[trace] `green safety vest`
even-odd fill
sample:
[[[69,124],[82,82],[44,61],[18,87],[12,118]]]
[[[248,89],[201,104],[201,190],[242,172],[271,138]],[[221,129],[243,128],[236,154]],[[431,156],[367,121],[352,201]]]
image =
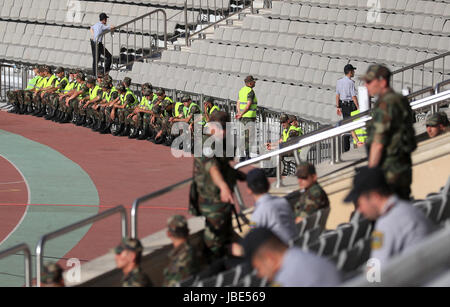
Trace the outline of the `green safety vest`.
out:
[[[366,129],[360,128],[355,130],[355,133],[360,143],[365,143],[368,136],[367,133]],[[357,115],[361,113],[359,112],[361,111],[358,110],[351,112],[351,114],[352,117]],[[353,139],[354,144],[356,144],[358,143],[354,140]]]
[[[57,77],[56,75],[52,75],[47,81],[44,87],[45,88],[51,87],[52,83]]]
[[[239,95],[240,109],[241,112],[245,110],[248,100],[248,95],[252,90],[252,88],[245,86],[239,91]],[[256,118],[257,114],[257,99],[255,96],[254,100],[249,109],[242,117],[245,118]]]
[[[76,88],[77,91],[81,91],[80,90],[83,84],[81,83],[77,83]],[[81,93],[78,97],[80,99],[84,98]]]
[[[55,88],[57,88],[61,82],[63,82],[65,79],[69,85],[69,83],[67,77],[64,77],[64,78],[60,80],[58,79],[55,84]],[[58,93],[61,92],[61,90],[57,90],[56,92]],[[65,94],[65,90],[66,89],[62,90]],[[67,89],[67,84],[66,87]]]
[[[171,98],[166,96],[164,99],[164,101],[169,101],[171,104],[174,103],[172,99]],[[164,112],[164,116],[168,116],[167,112],[165,110]]]
[[[40,90],[40,89],[44,88],[47,82],[48,78],[49,77],[41,77],[41,79],[37,82],[36,87],[36,89]]]
[[[282,141],[285,142],[288,140],[289,136],[290,128],[288,129],[283,129],[282,136]]]
[[[98,95],[98,91],[102,88],[100,86],[96,85],[94,88],[90,89],[89,90],[89,96],[90,100],[94,100]]]
[[[183,109],[184,117],[185,118],[187,118],[189,114],[191,111],[192,107],[196,106],[197,107],[200,109],[198,105],[192,102],[189,107],[190,108],[185,108]]]
[[[35,88],[36,84],[39,82],[41,77],[38,75],[36,76],[30,80],[26,89],[26,90],[30,90],[34,88]]]
[[[134,99],[134,101],[131,105],[127,105],[128,108],[131,108],[136,106],[139,101],[133,92],[129,89],[127,89],[127,93],[126,91],[125,95],[121,95],[121,105],[124,105],[127,97],[129,96],[127,95],[132,95]]]
[[[144,96],[141,99],[141,101],[139,105],[139,108],[147,110],[152,110],[153,106],[153,102],[157,99],[157,95],[155,94],[153,94],[153,98],[151,102]]]
[[[75,88],[76,84],[76,81],[73,81],[68,83],[63,91],[64,95],[65,94],[71,91]]]
[[[214,105],[213,106],[210,110],[209,113],[210,116],[215,110],[220,111],[220,108],[218,106]],[[207,121],[206,122],[206,117],[203,117],[203,121],[201,123],[203,126],[206,125]]]
[[[184,104],[181,102],[177,102],[175,105],[175,112],[174,114],[176,118],[177,116],[177,118],[181,115],[179,111],[179,107]],[[183,116],[185,113],[185,109],[187,108],[183,107]]]

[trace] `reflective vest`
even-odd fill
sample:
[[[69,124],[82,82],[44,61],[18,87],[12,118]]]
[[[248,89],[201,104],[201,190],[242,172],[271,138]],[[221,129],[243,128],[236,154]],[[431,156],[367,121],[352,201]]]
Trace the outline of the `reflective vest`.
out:
[[[51,87],[53,82],[57,77],[56,75],[52,75],[47,81],[44,87],[45,88]]]
[[[127,89],[127,92],[123,95],[121,95],[121,105],[124,105],[126,101],[126,98],[130,95],[132,95],[134,99],[134,102],[131,104],[126,106],[129,108],[135,107],[139,101],[133,92],[129,89]]]
[[[26,89],[26,90],[30,90],[36,87],[37,83],[39,82],[41,77],[38,75],[36,76],[30,80]]]
[[[41,77],[41,78],[37,83],[35,88],[39,90],[45,87],[46,84],[48,79],[47,77]]]
[[[210,117],[214,111],[220,111],[220,108],[218,106],[214,105],[213,106],[209,111],[208,113],[209,115]],[[202,125],[206,125],[207,122],[206,117],[203,117],[203,121],[201,123]]]
[[[367,137],[367,133],[366,129],[360,128],[361,129],[357,129],[354,131],[357,137],[359,142],[364,143],[365,143],[368,136]],[[361,113],[359,112],[361,111],[358,110],[351,112],[351,114],[352,117],[357,115]],[[357,144],[357,141],[355,140],[353,140],[354,144]]]
[[[242,113],[245,109],[247,105],[248,101],[248,95],[252,90],[252,88],[246,86],[241,89],[239,93],[240,110]],[[255,96],[254,100],[249,109],[242,117],[245,118],[256,118],[257,114],[257,99]]]
[[[181,115],[179,109],[181,105],[182,107],[183,103],[181,102],[177,102],[175,105],[175,109],[174,114],[176,118],[177,116],[177,118]],[[183,107],[183,116],[185,113],[185,109],[187,108]]]
[[[81,83],[77,83],[76,88],[77,91],[80,91],[82,86],[85,85]],[[77,97],[80,99],[84,98],[83,95],[83,93],[82,93]]]
[[[98,91],[102,88],[101,87],[97,85],[93,88],[89,89],[89,96],[90,100],[94,100],[98,95]]]
[[[192,107],[196,106],[197,107],[200,109],[198,105],[192,102],[189,107],[190,108],[185,108],[183,109],[184,117],[185,118],[187,118],[190,113],[192,109]]]
[[[153,97],[151,103],[146,96],[143,96],[139,105],[139,108],[146,110],[152,110],[153,106],[153,102],[157,99],[157,95],[155,94],[153,94]]]
[[[71,81],[73,82],[69,82],[66,86],[64,90],[62,92],[65,94],[71,91],[75,88],[76,84],[76,81]]]
[[[299,127],[295,127],[293,124],[289,129],[289,133],[294,130],[294,131],[298,132],[299,135],[303,135],[303,132],[301,128]]]
[[[282,134],[282,141],[285,142],[286,142],[289,136],[289,129],[283,129]]]
[[[118,92],[117,91],[115,88],[116,87],[112,87],[109,93],[106,91],[105,90],[102,94],[102,99],[104,99],[108,102],[112,101],[111,100],[111,97],[114,92]]]
[[[55,88],[57,88],[61,82],[65,81],[63,80],[67,81],[67,84],[69,84],[67,77],[64,77],[64,78],[60,80],[58,79],[55,84]],[[64,92],[65,94],[65,89],[63,90],[58,89],[56,92],[58,93],[60,92]],[[67,88],[67,85],[66,86]]]

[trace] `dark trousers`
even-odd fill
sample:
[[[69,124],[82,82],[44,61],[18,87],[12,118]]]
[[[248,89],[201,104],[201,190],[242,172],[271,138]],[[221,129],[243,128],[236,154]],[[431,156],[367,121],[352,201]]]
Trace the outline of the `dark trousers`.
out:
[[[340,101],[340,104],[342,112],[343,118],[344,120],[351,117],[351,113],[356,110],[356,107],[353,101]],[[349,135],[345,135],[343,141],[343,146],[344,152],[346,152],[350,150],[350,146],[352,139]]]
[[[97,74],[98,64],[100,60],[102,54],[105,60],[105,72],[109,72],[111,67],[112,61],[112,56],[110,52],[105,48],[104,47],[103,43],[99,42],[98,45],[98,57],[96,60],[96,44],[92,39],[91,42],[91,46],[93,58],[93,73],[95,77]]]

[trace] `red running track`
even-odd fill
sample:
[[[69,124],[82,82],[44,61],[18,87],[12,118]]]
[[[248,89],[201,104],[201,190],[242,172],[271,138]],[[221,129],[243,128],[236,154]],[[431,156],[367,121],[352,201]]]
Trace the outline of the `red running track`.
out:
[[[26,184],[22,176],[10,162],[0,156],[0,168],[1,172],[0,181],[0,243],[4,240],[20,221],[25,211],[26,207],[13,205],[14,204],[26,204],[28,201],[28,192]]]
[[[178,159],[173,157],[169,147],[153,144],[147,141],[131,140],[125,137],[115,137],[111,135],[102,135],[85,128],[69,124],[61,124],[26,115],[19,115],[0,112],[0,129],[14,133],[50,147],[75,162],[90,176],[98,191],[101,206],[99,212],[118,205],[123,205],[130,207],[135,198],[163,188],[188,178],[192,176],[193,158]],[[166,227],[166,221],[172,214],[187,214],[188,187],[181,189],[144,204],[139,213],[138,229],[139,237],[145,237]],[[74,257],[87,261],[102,255],[106,253],[120,241],[120,217],[111,218],[95,223],[81,241],[65,257],[70,258]],[[0,223],[0,234],[5,233],[4,226]],[[250,202],[245,195],[246,203]],[[21,204],[27,203],[25,198]],[[14,209],[20,211],[25,209]],[[245,194],[245,190],[240,190]]]

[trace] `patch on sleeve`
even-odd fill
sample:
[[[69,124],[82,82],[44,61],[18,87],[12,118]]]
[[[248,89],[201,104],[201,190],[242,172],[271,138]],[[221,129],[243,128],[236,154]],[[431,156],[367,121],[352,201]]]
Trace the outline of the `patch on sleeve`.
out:
[[[371,246],[372,250],[376,250],[381,248],[383,244],[383,237],[384,237],[383,233],[382,233],[378,231],[374,231],[372,234],[372,239]]]
[[[257,227],[257,224],[255,222],[251,221],[249,223],[250,228],[253,229]]]

